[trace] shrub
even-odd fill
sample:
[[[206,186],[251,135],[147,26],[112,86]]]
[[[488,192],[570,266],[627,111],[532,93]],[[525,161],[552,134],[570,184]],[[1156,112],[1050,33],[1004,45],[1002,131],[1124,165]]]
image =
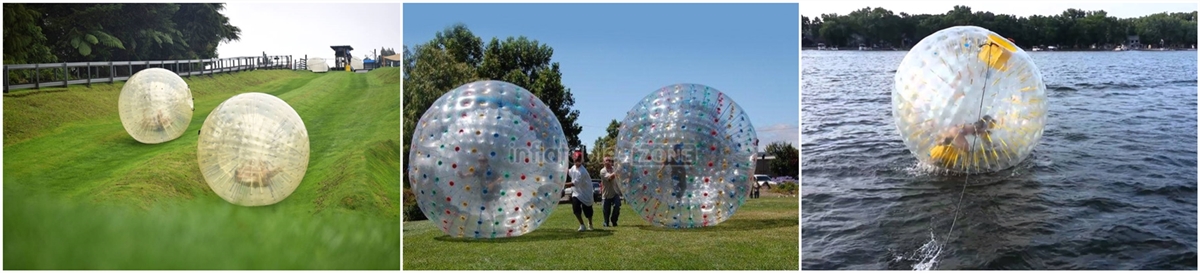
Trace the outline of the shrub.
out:
[[[412,193],[411,189],[404,189],[403,193],[404,195],[404,200],[402,212],[403,217],[403,221],[409,221],[426,220],[426,217],[417,204],[417,199],[416,195]]]
[[[780,183],[771,189],[772,192],[788,195],[795,195],[798,191],[798,183]]]

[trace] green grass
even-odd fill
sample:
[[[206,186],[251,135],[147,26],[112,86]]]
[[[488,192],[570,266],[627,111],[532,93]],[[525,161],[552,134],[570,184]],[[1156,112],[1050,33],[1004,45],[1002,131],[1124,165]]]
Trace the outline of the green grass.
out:
[[[794,197],[764,197],[757,199],[749,199],[729,220],[713,227],[694,229],[665,229],[651,226],[643,220],[627,205],[623,205],[618,227],[612,228],[601,227],[601,205],[596,203],[593,219],[596,231],[576,232],[578,226],[569,204],[559,205],[546,222],[533,232],[517,237],[492,240],[461,239],[448,237],[429,221],[405,222],[403,228],[404,270],[448,269],[465,270],[705,270],[799,270],[799,250],[798,199]]]
[[[4,96],[4,269],[399,269],[399,175],[399,70],[393,67],[361,74],[339,72],[321,73],[279,70],[256,71],[186,79],[195,97],[196,111],[184,136],[162,144],[148,145],[134,141],[123,129],[115,105],[122,83],[17,92]],[[241,207],[227,203],[208,188],[196,162],[197,132],[210,111],[223,100],[246,91],[272,94],[288,102],[304,120],[310,137],[310,162],[303,183],[281,203],[262,207]]]

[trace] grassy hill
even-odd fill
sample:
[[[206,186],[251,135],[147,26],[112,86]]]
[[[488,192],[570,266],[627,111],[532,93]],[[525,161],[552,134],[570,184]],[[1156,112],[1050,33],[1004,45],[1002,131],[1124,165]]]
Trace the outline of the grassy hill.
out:
[[[266,70],[186,78],[195,98],[195,112],[187,131],[181,138],[153,146],[136,142],[123,129],[117,111],[117,99],[123,83],[12,92],[3,97],[3,153],[4,269],[399,269],[399,115],[399,68],[386,68],[362,74],[340,72],[312,73],[304,71]],[[241,207],[227,203],[208,189],[196,161],[197,132],[210,111],[227,98],[247,91],[274,94],[290,104],[302,118],[310,136],[310,163],[302,183],[285,201],[266,207]]]

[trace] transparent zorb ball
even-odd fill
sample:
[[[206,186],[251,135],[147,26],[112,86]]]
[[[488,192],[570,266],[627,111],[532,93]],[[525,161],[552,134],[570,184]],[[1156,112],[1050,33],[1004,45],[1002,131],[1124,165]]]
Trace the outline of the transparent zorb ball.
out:
[[[732,216],[744,201],[753,184],[754,157],[757,153],[757,136],[749,118],[740,106],[722,92],[708,86],[696,84],[677,84],[661,88],[644,97],[630,110],[622,121],[615,151],[618,176],[626,201],[644,220],[655,226],[671,228],[693,228],[717,225]]]
[[[188,126],[190,122],[194,111],[192,95],[186,82],[174,72],[160,68],[149,68],[137,72],[126,81],[119,96],[118,104],[119,116],[126,131],[137,141],[148,144],[156,144],[172,140],[181,136]]]
[[[565,185],[567,166],[567,140],[558,119],[547,105],[524,88],[503,81],[478,81],[457,87],[437,99],[417,122],[412,138],[407,175],[420,207],[426,216],[446,234],[452,237],[491,238],[519,236],[536,230],[556,207]]]
[[[299,186],[306,172],[309,159],[309,140],[306,128],[299,115],[284,101],[274,96],[261,93],[244,93],[232,97],[219,105],[210,113],[201,129],[198,144],[197,158],[201,172],[210,187],[218,196],[231,203],[244,206],[257,206],[270,205],[284,200]]]
[[[1002,36],[983,28],[971,26],[958,26],[939,31],[923,39],[910,50],[897,69],[892,97],[894,122],[907,148],[925,165],[950,172],[975,173],[996,171],[1013,166],[1028,157],[1041,138],[1046,118],[1047,103],[1044,83],[1040,72],[1027,53]]]

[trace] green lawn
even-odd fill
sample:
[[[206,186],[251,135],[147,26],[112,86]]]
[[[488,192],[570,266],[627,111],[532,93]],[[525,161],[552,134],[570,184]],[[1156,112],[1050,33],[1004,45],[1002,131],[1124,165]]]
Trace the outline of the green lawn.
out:
[[[461,239],[448,237],[429,221],[405,222],[403,228],[404,270],[443,269],[474,270],[509,270],[522,269],[545,270],[799,270],[799,242],[798,199],[794,197],[765,197],[757,199],[750,199],[728,220],[714,227],[694,229],[667,229],[650,226],[627,206],[623,205],[618,227],[606,228],[601,226],[601,205],[594,206],[594,222],[596,230],[577,233],[578,224],[568,204],[559,205],[544,224],[531,233],[517,237],[492,240]]]
[[[52,89],[15,91],[4,97],[3,197],[4,269],[399,269],[399,216],[399,69],[390,67],[363,74],[341,72],[315,73],[303,71],[269,70],[186,78],[195,98],[195,112],[187,132],[177,139],[157,145],[139,144],[124,131],[117,112],[117,99],[122,83]],[[241,207],[227,203],[208,188],[196,162],[197,132],[210,111],[227,98],[246,91],[272,94],[288,102],[303,119],[310,137],[310,162],[302,184],[286,200],[267,207]]]

